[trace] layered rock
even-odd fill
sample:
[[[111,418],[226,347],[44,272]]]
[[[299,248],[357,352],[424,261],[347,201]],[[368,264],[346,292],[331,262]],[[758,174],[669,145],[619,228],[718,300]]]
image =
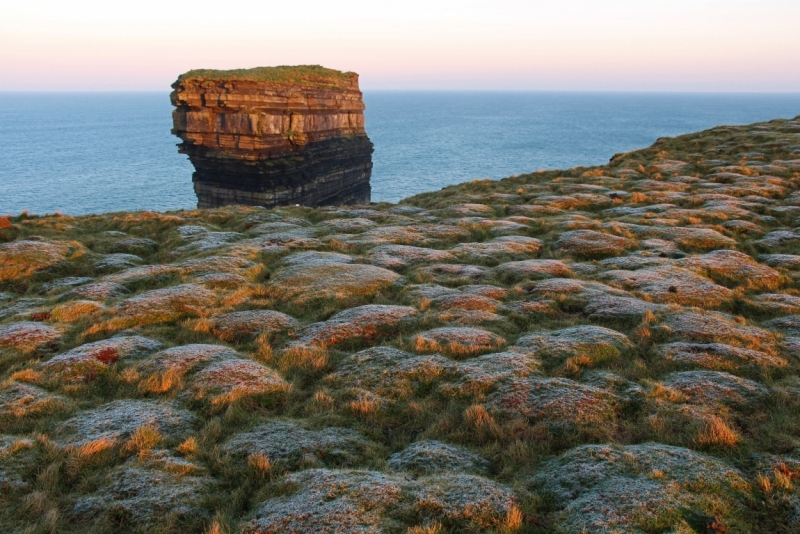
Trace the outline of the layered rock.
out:
[[[335,204],[361,204],[370,202],[370,185],[372,144],[364,130],[363,102],[356,73],[345,73],[317,66],[267,67],[233,71],[194,70],[181,75],[172,87],[174,134],[182,140],[178,150],[188,155],[195,168],[193,179],[200,209],[231,204],[259,205],[269,207],[293,204],[316,206]]]

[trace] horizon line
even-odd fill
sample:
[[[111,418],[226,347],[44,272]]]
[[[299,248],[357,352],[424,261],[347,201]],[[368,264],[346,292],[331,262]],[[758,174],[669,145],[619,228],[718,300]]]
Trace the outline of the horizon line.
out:
[[[622,89],[618,90],[600,89],[470,89],[459,88],[445,89],[440,88],[418,89],[399,88],[395,89],[387,88],[361,89],[361,92],[443,93],[450,93],[454,92],[465,93],[573,93],[596,94],[659,94],[692,95],[702,94],[731,95],[800,95],[800,90],[794,91],[747,91],[703,90],[674,90]],[[38,89],[16,89],[10,90],[0,89],[0,94],[18,94],[22,93],[29,94],[93,94],[158,93],[171,92],[172,88],[168,90],[150,89],[62,90]]]

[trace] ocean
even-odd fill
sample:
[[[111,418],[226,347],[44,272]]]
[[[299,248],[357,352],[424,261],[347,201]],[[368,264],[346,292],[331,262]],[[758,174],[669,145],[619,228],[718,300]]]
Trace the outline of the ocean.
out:
[[[723,124],[742,124],[800,115],[800,94],[693,94],[521,92],[416,92],[366,91],[366,129],[375,146],[372,191],[372,200],[396,202],[405,197],[473,179],[497,179],[536,170],[604,164],[616,153],[649,146],[659,137],[679,135]],[[197,206],[191,180],[193,169],[186,156],[177,153],[177,138],[170,134],[172,108],[166,93],[0,93],[0,213],[16,214],[20,212],[80,214],[130,210],[172,210]]]

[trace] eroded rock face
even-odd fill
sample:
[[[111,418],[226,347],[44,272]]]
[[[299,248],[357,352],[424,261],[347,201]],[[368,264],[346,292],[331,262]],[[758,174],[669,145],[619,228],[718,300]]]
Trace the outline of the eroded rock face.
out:
[[[196,170],[193,176],[199,207],[206,208],[234,204],[260,205],[270,207],[292,204],[316,205],[369,203],[372,144],[364,130],[363,104],[357,74],[340,72],[316,66],[251,68],[245,71],[218,71],[196,70],[182,74],[173,85],[172,102],[177,108],[173,113],[174,134],[181,138],[180,151],[188,155]]]

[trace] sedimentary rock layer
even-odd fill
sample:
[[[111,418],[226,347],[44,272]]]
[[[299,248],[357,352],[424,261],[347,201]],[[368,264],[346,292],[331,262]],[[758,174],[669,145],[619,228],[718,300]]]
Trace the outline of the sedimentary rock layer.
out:
[[[174,132],[182,141],[178,150],[188,155],[195,168],[193,179],[199,208],[216,207],[229,204],[244,204],[270,207],[293,204],[313,206],[369,203],[372,144],[365,133],[362,96],[358,86],[358,75],[312,66],[260,68],[241,71],[215,71],[197,70],[181,75],[174,84],[172,93]]]

